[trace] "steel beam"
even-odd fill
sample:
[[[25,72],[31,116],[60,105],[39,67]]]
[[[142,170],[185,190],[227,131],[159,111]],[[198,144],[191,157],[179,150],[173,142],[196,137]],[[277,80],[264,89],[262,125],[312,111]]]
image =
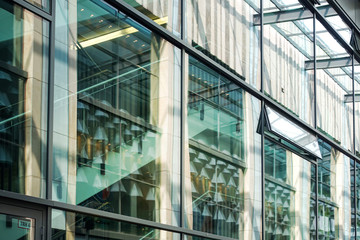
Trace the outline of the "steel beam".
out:
[[[317,69],[339,68],[342,67],[351,67],[352,65],[352,58],[350,57],[342,57],[344,58],[339,58],[327,59],[317,60],[316,65],[317,63]],[[308,70],[313,70],[314,68],[314,61],[310,60],[309,61],[305,61],[305,69]]]
[[[263,24],[269,24],[285,22],[292,21],[300,20],[309,19],[313,17],[313,13],[309,10],[307,10],[300,8],[302,9],[297,9],[282,11],[264,13],[263,22]],[[327,5],[328,6],[323,6],[318,8],[318,10],[323,16],[328,17],[337,15],[337,13],[331,6]],[[260,25],[260,14],[255,14],[254,17],[254,25]]]
[[[352,102],[354,98],[354,102],[360,102],[360,93],[355,93],[353,97],[353,94],[348,94],[344,95],[344,103],[352,103]]]

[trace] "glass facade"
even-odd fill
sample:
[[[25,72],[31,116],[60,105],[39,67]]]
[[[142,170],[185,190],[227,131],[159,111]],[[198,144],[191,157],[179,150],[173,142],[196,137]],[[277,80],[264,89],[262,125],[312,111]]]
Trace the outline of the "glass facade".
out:
[[[360,159],[359,130],[360,52],[356,52],[354,30],[343,12],[336,12],[330,0],[311,5],[309,1],[257,0],[234,1],[198,0],[145,1],[137,0],[2,0],[0,4],[0,89],[0,227],[6,238],[70,240],[77,239],[293,239],[360,239]]]
[[[65,25],[58,25],[54,34],[60,36],[55,42],[55,48],[59,47],[63,51],[55,53],[55,66],[60,65],[55,70],[54,126],[53,145],[54,149],[53,188],[53,199],[65,202],[179,226],[180,166],[180,120],[175,116],[180,116],[180,50],[149,30],[100,1],[77,1],[72,5],[65,1],[56,3],[68,5],[68,10],[58,9],[64,13],[59,16]],[[74,21],[76,28],[71,29],[66,26],[66,21]],[[77,13],[72,16],[70,8]],[[75,37],[72,32],[78,33]],[[65,39],[63,34],[68,35]]]

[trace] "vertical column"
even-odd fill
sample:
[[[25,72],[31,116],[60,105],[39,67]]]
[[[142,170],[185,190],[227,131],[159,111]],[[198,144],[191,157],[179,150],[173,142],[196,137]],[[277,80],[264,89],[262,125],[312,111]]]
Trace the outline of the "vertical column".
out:
[[[337,224],[339,233],[338,237],[341,239],[350,239],[351,228],[351,210],[350,187],[350,159],[344,155],[339,153],[335,150],[332,150],[332,166],[335,172],[335,182],[336,190],[335,201],[338,205],[338,220]]]
[[[180,155],[175,153],[179,151],[180,141],[180,126],[173,125],[179,122],[180,114],[180,99],[175,100],[175,91],[179,91],[180,87],[174,87],[174,48],[170,43],[158,37],[153,35],[151,43],[151,59],[150,96],[150,119],[150,123],[159,128],[161,132],[157,136],[156,140],[157,156],[155,161],[156,169],[156,181],[159,187],[156,190],[155,204],[156,212],[155,217],[157,222],[168,224],[172,224],[173,215],[175,211],[172,198],[174,193],[176,196],[179,192],[175,189],[178,189],[173,182],[180,178],[180,172],[173,171],[174,167],[179,170],[180,162]],[[160,239],[170,239],[170,233],[162,231],[160,234]]]
[[[260,105],[258,101],[253,99],[253,97],[244,92],[243,98],[244,114],[246,127],[244,128],[245,132],[239,141],[244,141],[244,158],[246,162],[247,168],[243,170],[239,170],[239,181],[243,182],[239,184],[239,192],[244,194],[244,215],[239,217],[239,235],[240,239],[259,239],[264,229],[262,222],[261,216],[264,216],[262,200],[265,196],[262,188],[265,183],[261,178],[263,170],[261,162],[261,156],[258,149],[261,145],[262,140],[255,130],[257,127],[259,116],[258,117]]]
[[[192,204],[191,171],[190,167],[189,144],[189,134],[189,128],[186,120],[183,124],[184,128],[183,133],[184,131],[183,138],[184,148],[182,149],[183,155],[184,167],[183,171],[184,187],[183,197],[185,217],[184,220],[185,224],[189,229],[193,229],[193,211]],[[189,80],[189,75],[188,77],[189,71],[188,67],[189,65],[189,58],[187,54],[183,57],[185,58],[183,62],[187,67],[185,68],[183,80],[184,81],[183,86],[184,86],[182,90],[184,95],[183,100],[184,108],[183,115],[188,116],[188,112],[187,104],[189,100],[188,98]]]
[[[47,84],[44,80],[43,75],[43,45],[44,40],[43,31],[44,24],[41,18],[36,16],[28,11],[19,10],[23,15],[23,40],[22,47],[23,51],[22,62],[22,67],[28,74],[28,78],[25,83],[24,95],[25,129],[25,154],[24,158],[25,162],[25,176],[23,176],[25,181],[25,194],[37,197],[43,197],[45,183],[42,179],[42,172],[44,171],[42,161],[42,152],[45,148],[46,142],[42,142],[46,135],[45,125],[43,122],[42,115],[44,114],[42,111],[44,103],[47,99],[43,92],[47,88]]]
[[[72,204],[76,204],[76,182],[77,160],[76,156],[77,150],[77,94],[77,52],[75,48],[70,46],[75,44],[77,40],[77,0],[68,0],[68,56],[68,94],[69,98],[68,102],[69,116],[69,130],[68,137],[69,141],[68,158],[68,173],[67,192],[68,190],[67,198],[67,202]]]

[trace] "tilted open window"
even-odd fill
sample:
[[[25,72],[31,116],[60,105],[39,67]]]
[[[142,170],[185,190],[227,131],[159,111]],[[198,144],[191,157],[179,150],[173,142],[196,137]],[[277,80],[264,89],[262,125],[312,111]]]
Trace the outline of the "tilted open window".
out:
[[[273,109],[268,106],[265,106],[265,127],[268,132],[277,136],[296,146],[317,158],[323,159],[322,157],[318,143],[317,138],[312,134],[297,125]]]

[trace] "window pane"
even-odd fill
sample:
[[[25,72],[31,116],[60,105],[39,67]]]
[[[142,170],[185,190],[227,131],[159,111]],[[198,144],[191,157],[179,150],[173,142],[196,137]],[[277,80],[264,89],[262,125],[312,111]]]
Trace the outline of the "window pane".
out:
[[[45,197],[46,159],[47,103],[48,81],[48,54],[49,32],[49,23],[19,6],[5,1],[0,1],[0,18],[2,23],[0,27],[0,108],[0,189],[16,192],[37,197]]]
[[[317,77],[316,83],[317,81],[317,125],[319,130],[323,132],[336,142],[341,145],[346,149],[353,150],[353,105],[351,100],[348,100],[348,96],[352,94],[352,72],[351,67],[352,63],[350,56],[340,44],[330,34],[320,22],[316,20],[316,27],[318,34],[316,35],[317,51],[316,49],[317,58],[322,60],[318,62],[316,75]],[[349,59],[348,62],[341,67],[334,67],[331,65],[326,63],[334,59],[337,59],[342,58]],[[326,64],[321,64],[321,62]]]
[[[260,14],[260,0],[236,1],[200,0],[187,0],[185,9],[186,17],[186,38],[189,43],[222,66],[229,70],[248,83],[260,90]]]
[[[281,146],[272,140],[265,138],[265,169],[266,167],[265,181],[265,239],[316,239],[316,222],[315,213],[316,201],[314,188],[315,172],[315,166],[303,158]]]
[[[52,0],[25,0],[39,8],[40,8],[47,12],[50,12],[51,5],[50,5],[52,2]]]
[[[67,8],[58,7],[56,36],[55,83],[54,139],[53,199],[69,203],[173,225],[179,225],[180,183],[180,50],[118,11],[99,1],[78,1],[75,5],[61,0],[56,3]]]
[[[187,122],[185,128],[188,135],[188,145],[184,148],[185,164],[185,201],[186,226],[192,229],[238,239],[259,239],[261,232],[261,154],[260,150],[261,142],[260,135],[255,132],[260,113],[260,101],[251,96],[235,84],[221,76],[192,57],[188,57],[188,70],[186,88],[188,92],[187,111]],[[252,186],[243,183],[252,182]]]
[[[314,125],[314,72],[313,67],[308,67],[308,64],[313,65],[314,60],[313,47],[313,18],[311,12],[303,7],[297,0],[287,1],[278,1],[264,0],[264,44],[263,48],[264,62],[264,90],[266,94],[310,125]],[[304,19],[302,16],[308,16]]]
[[[351,189],[350,180],[351,176],[350,165],[350,159],[322,140],[319,140],[320,149],[324,158],[318,162],[318,182],[319,190],[318,194],[319,202],[319,216],[318,220],[319,238],[329,238],[349,239],[351,234],[351,195],[350,191]]]

